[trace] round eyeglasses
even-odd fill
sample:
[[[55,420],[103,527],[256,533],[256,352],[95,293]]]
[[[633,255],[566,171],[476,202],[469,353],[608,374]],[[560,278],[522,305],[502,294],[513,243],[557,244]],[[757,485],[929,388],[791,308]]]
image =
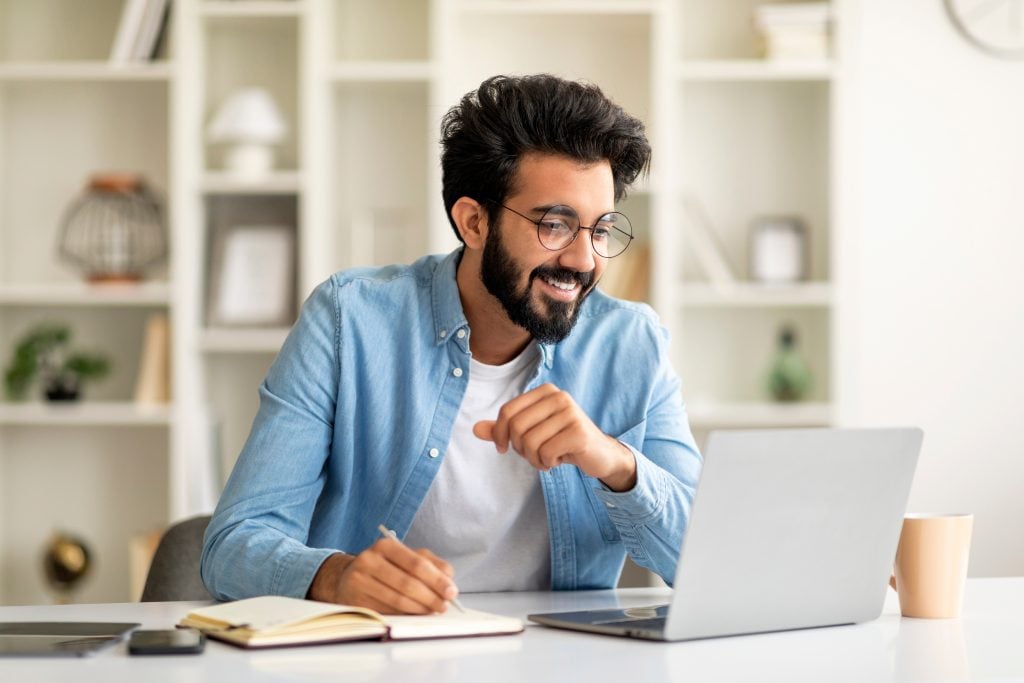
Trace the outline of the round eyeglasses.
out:
[[[536,225],[538,238],[544,248],[551,251],[558,251],[566,248],[576,240],[581,229],[589,231],[592,248],[596,254],[604,258],[612,258],[623,253],[634,238],[630,221],[624,214],[617,212],[604,213],[593,226],[582,226],[578,213],[572,207],[565,205],[557,205],[547,208],[539,220],[535,220],[503,204],[493,202],[499,206],[512,212]]]

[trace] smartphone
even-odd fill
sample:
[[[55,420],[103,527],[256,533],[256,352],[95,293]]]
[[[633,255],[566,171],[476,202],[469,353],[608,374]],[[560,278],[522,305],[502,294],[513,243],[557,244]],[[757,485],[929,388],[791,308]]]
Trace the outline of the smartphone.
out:
[[[131,633],[128,645],[129,654],[136,655],[198,654],[203,651],[205,644],[205,636],[195,629],[187,628],[185,629],[150,630],[137,630]]]

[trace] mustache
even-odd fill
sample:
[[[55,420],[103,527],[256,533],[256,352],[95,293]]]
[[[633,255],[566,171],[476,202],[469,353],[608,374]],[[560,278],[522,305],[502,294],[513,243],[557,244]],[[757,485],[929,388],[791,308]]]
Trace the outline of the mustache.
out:
[[[545,277],[564,282],[572,280],[580,284],[583,290],[588,289],[594,280],[594,271],[582,272],[572,270],[564,268],[557,268],[540,266],[532,271],[530,278],[530,283],[538,277]]]

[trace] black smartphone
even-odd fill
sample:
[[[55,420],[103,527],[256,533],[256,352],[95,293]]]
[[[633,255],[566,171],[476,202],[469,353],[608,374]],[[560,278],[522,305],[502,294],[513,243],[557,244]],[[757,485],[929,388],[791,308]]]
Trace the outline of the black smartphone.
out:
[[[183,629],[151,630],[137,630],[131,633],[128,645],[129,654],[136,655],[198,654],[203,651],[205,644],[205,636],[196,629]]]

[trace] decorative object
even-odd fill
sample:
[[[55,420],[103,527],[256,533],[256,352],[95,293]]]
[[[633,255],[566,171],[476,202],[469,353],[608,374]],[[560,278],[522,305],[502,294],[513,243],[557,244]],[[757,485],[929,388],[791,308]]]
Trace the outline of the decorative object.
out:
[[[752,280],[773,284],[792,283],[807,278],[807,231],[803,222],[797,217],[785,216],[758,218],[753,222],[750,237],[750,276]]]
[[[110,365],[108,359],[102,355],[68,351],[67,347],[71,338],[70,328],[61,324],[42,324],[32,329],[17,342],[11,361],[5,371],[5,388],[8,397],[13,400],[23,400],[36,377],[40,378],[45,397],[51,401],[71,401],[78,399],[83,381],[103,378],[109,371]]]
[[[209,322],[213,325],[238,326],[282,326],[291,324],[293,315],[294,283],[294,229],[283,225],[240,225],[219,229],[215,239],[210,293]]]
[[[768,388],[771,395],[776,401],[785,402],[792,402],[801,400],[806,395],[811,383],[811,374],[806,364],[796,351],[796,332],[791,326],[786,325],[781,328],[778,341],[778,348],[770,368],[768,378]]]
[[[1019,0],[944,0],[945,7],[952,22],[961,35],[974,46],[993,56],[1009,59],[1024,59],[1024,8]]]
[[[232,93],[218,109],[207,129],[207,137],[210,142],[231,144],[225,156],[225,167],[232,175],[249,180],[258,180],[271,172],[274,166],[274,145],[281,142],[287,133],[287,127],[280,111],[270,94],[262,88],[245,88]]]
[[[134,282],[142,279],[146,271],[163,262],[169,252],[160,202],[138,174],[98,174],[91,178],[85,191],[66,211],[58,242],[58,253],[64,260],[83,271],[91,282]]]
[[[134,402],[142,404],[164,404],[170,401],[170,326],[168,316],[164,314],[154,314],[148,319],[135,387]]]
[[[91,552],[83,540],[73,535],[59,531],[54,533],[47,543],[44,550],[43,563],[47,583],[56,596],[56,602],[60,604],[69,604],[74,591],[91,569]]]
[[[829,2],[799,2],[801,3],[761,4],[754,9],[754,25],[761,39],[761,51],[765,59],[792,61],[796,60],[811,61],[827,60],[830,54],[830,39],[831,7]]]

